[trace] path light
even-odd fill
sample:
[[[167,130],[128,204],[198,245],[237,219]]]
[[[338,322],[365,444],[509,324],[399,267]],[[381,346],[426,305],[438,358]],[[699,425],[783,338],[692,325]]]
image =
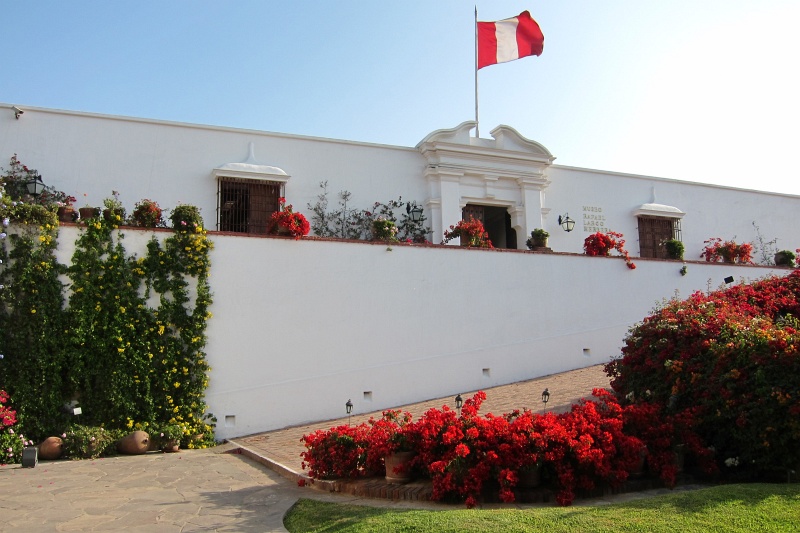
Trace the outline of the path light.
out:
[[[419,208],[416,203],[412,204],[414,205],[413,209],[410,203],[406,204],[406,209],[407,213],[411,218],[412,222],[418,223],[422,218],[423,210],[420,206]]]
[[[37,197],[41,194],[44,189],[45,185],[39,175],[35,175],[35,176],[25,183],[28,192],[32,197]]]
[[[348,415],[348,427],[350,424],[351,416],[353,407],[353,403],[349,398],[348,400],[345,405],[346,405],[346,412]]]
[[[546,388],[542,393],[541,397],[545,407],[544,408],[546,412],[546,406],[550,398],[549,388]]]
[[[569,217],[567,212],[563,217],[561,216],[558,217],[558,223],[566,232],[570,232],[574,229],[575,225],[575,221]]]
[[[460,416],[461,410],[463,404],[463,400],[460,394],[458,394],[455,398],[455,404]]]

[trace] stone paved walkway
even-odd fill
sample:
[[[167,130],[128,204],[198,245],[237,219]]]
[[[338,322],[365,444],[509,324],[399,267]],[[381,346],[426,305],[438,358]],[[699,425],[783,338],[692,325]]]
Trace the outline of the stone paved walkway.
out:
[[[285,429],[247,437],[209,450],[188,450],[173,454],[150,453],[137,456],[120,456],[94,460],[41,462],[33,469],[11,464],[0,468],[0,531],[17,533],[58,531],[195,532],[285,532],[283,516],[299,497],[346,503],[401,509],[409,508],[452,509],[445,504],[369,499],[298,487],[295,480],[300,472],[300,437],[306,432],[346,422],[345,418],[312,425]],[[563,411],[580,398],[589,396],[593,387],[608,387],[608,380],[600,366],[588,368],[487,390],[487,399],[481,412],[500,413],[524,407],[542,412],[541,393],[547,387],[552,395],[547,410]],[[600,505],[657,495],[669,491],[658,489],[576,502],[576,505]],[[452,403],[452,398],[441,398],[404,407],[416,417],[429,408]],[[358,423],[380,413],[354,414],[352,423]],[[240,442],[257,461],[250,461],[241,453]],[[697,485],[685,485],[675,490],[695,489]],[[526,504],[508,505],[502,507],[528,508]]]

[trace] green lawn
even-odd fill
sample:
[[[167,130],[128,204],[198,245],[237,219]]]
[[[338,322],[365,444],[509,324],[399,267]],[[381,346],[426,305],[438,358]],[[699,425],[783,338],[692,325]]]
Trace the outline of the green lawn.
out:
[[[434,511],[420,510],[396,510],[329,503],[303,499],[292,508],[285,518],[285,526],[291,533],[310,532],[454,532],[611,532],[793,532],[800,531],[800,484],[737,484],[683,492],[601,507],[540,507],[521,510],[471,510],[455,507],[451,510]]]

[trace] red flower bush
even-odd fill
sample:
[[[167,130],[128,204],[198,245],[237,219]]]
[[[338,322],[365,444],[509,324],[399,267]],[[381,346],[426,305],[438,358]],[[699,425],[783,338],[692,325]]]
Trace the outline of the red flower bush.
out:
[[[700,257],[705,259],[708,262],[717,262],[721,260],[730,263],[752,263],[752,257],[753,247],[751,243],[746,243],[738,244],[732,240],[724,241],[715,237],[704,241],[705,245]]]
[[[297,239],[308,234],[310,230],[310,225],[305,216],[299,213],[294,213],[292,204],[286,205],[286,200],[282,196],[279,200],[281,208],[279,211],[273,212],[267,229],[268,233],[274,234],[279,232],[281,228]]]
[[[632,261],[629,254],[624,248],[625,241],[623,238],[623,234],[611,231],[604,233],[598,232],[587,237],[584,242],[584,250],[587,256],[609,256],[612,250],[616,250],[624,259],[629,269],[635,269],[636,265]]]
[[[429,410],[416,421],[410,423],[410,414],[387,410],[382,419],[352,428],[341,426],[302,437],[307,449],[302,455],[311,477],[357,477],[382,473],[382,458],[396,450],[399,442],[416,453],[410,468],[432,479],[432,500],[463,501],[469,508],[476,504],[488,482],[497,483],[499,500],[512,503],[521,473],[528,469],[543,467],[555,481],[558,503],[568,506],[574,498],[576,489],[593,489],[598,482],[619,486],[638,463],[643,445],[639,439],[624,433],[623,409],[608,391],[594,390],[595,400],[583,400],[567,413],[538,415],[527,411],[498,415],[479,416],[479,409],[486,396],[484,392],[478,392],[464,403],[460,416],[446,406]]]
[[[443,244],[447,243],[456,238],[460,238],[461,246],[484,248],[494,248],[482,222],[471,217],[469,221],[460,220],[456,226],[451,225],[448,231],[444,231],[444,237]]]
[[[750,476],[796,467],[800,462],[800,426],[797,422],[800,408],[800,320],[800,272],[794,272],[785,278],[771,278],[710,293],[696,293],[684,301],[672,301],[630,331],[625,341],[621,358],[608,364],[606,370],[618,395],[648,415],[648,421],[637,423],[639,435],[648,445],[658,439],[671,439],[673,444],[684,444],[705,470],[712,471],[711,454],[718,468],[735,475]],[[656,429],[662,423],[672,423],[674,428]],[[664,450],[663,442],[655,447]]]

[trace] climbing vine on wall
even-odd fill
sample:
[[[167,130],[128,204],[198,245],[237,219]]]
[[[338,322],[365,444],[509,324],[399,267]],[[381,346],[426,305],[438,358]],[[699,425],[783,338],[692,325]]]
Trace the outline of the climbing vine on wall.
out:
[[[200,221],[178,224],[172,234],[157,233],[148,244],[144,257],[129,254],[124,245],[124,233],[117,231],[118,220],[107,220],[99,217],[88,220],[77,241],[70,266],[59,265],[55,258],[57,228],[41,226],[38,236],[16,236],[1,251],[7,262],[0,279],[8,288],[0,290],[0,353],[0,385],[5,386],[18,407],[20,421],[30,437],[40,438],[59,433],[73,420],[59,408],[72,400],[82,408],[80,423],[119,429],[148,428],[168,423],[180,425],[184,429],[183,446],[198,447],[213,443],[213,418],[205,414],[204,392],[208,384],[208,366],[205,353],[206,327],[212,300],[208,283],[210,242]]]

